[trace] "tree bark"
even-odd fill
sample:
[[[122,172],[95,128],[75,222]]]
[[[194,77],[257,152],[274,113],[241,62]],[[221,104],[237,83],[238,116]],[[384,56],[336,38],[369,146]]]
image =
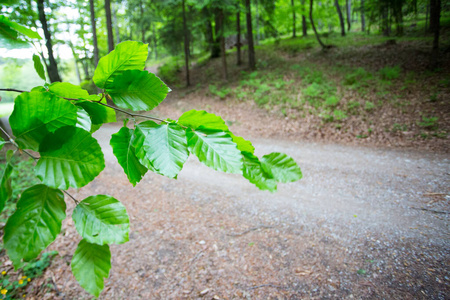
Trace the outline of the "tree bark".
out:
[[[429,23],[428,25],[429,17],[429,1],[427,1],[426,6],[425,27],[425,33],[427,33],[429,29]]]
[[[295,38],[296,36],[296,16],[294,0],[291,0],[292,11],[293,19],[293,36],[291,37]]]
[[[186,81],[186,86],[190,86],[189,66],[189,44],[188,31],[186,19],[185,4],[185,0],[182,0],[183,23],[184,33],[184,43],[185,61]]]
[[[311,25],[315,34],[316,38],[323,49],[326,49],[331,47],[327,45],[326,45],[322,42],[314,24],[313,17],[313,0],[310,0],[310,8],[309,13]]]
[[[241,31],[240,16],[240,12],[238,7],[238,11],[236,16],[237,22],[237,45],[236,43],[237,51],[237,64],[238,66],[242,64],[241,53]]]
[[[120,43],[120,33],[117,18],[117,9],[116,5],[113,4],[113,11],[114,27],[116,35],[116,42],[119,43]]]
[[[220,26],[220,36],[219,36],[221,51],[222,60],[223,74],[224,80],[227,81],[228,79],[227,69],[226,54],[225,40],[224,19],[224,12],[221,8],[218,12],[218,19]]]
[[[348,26],[347,31],[350,31],[351,29],[351,20],[352,22],[351,17],[352,19],[351,12],[351,0],[346,0],[346,6],[347,20],[347,24]]]
[[[339,1],[337,0],[335,0],[335,4],[339,18],[340,22],[341,32],[341,36],[345,36],[345,26],[343,17],[342,12],[339,5]]]
[[[95,11],[94,4],[94,0],[89,0],[90,6],[91,30],[92,29],[94,53],[94,67],[98,67],[97,66],[99,59],[99,52],[97,40],[96,24]]]
[[[144,17],[144,8],[142,2],[143,1],[139,1],[140,16],[141,38],[142,43],[146,43],[145,34]]]
[[[255,54],[254,48],[252,23],[251,10],[251,5],[250,0],[245,0],[246,10],[246,15],[247,35],[248,48],[249,68],[252,70],[256,69]]]
[[[110,0],[105,0],[105,10],[107,27],[107,31],[108,47],[108,51],[110,52],[114,50],[114,41],[112,25],[111,11],[111,7]]]
[[[221,32],[219,16],[220,14],[219,9],[215,9],[214,13],[215,21],[214,33],[213,42],[212,46],[211,57],[214,58],[220,57],[221,50],[220,41],[220,30]]]
[[[433,24],[433,27],[432,27],[434,35],[432,50],[431,54],[430,67],[435,70],[438,66],[439,60],[439,46],[440,24],[441,4],[441,0],[430,0],[430,25]]]
[[[302,0],[301,2],[303,11],[302,18],[302,31],[303,37],[306,37],[307,35],[307,28],[306,17],[304,11],[305,13],[305,0]]]
[[[47,22],[44,10],[44,0],[38,0],[37,2],[38,6],[39,18],[42,25],[42,27],[46,41],[46,46],[48,51],[49,63],[47,67],[47,72],[49,76],[49,78],[52,83],[54,82],[61,81],[61,79],[58,71],[58,67],[53,53],[51,35],[49,31]]]
[[[365,6],[365,0],[361,0],[361,31],[364,32],[365,32],[365,9],[364,4]]]

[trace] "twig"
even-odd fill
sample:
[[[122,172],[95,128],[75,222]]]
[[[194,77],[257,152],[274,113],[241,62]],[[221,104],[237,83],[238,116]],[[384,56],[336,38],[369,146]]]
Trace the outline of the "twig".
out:
[[[258,229],[262,228],[271,229],[269,228],[274,228],[274,226],[263,225],[259,225],[261,226],[254,227],[244,231],[240,233],[231,233],[226,235],[229,236],[241,236],[246,234],[252,231],[258,230]]]
[[[39,158],[32,155],[32,154],[25,150],[20,148],[15,142],[9,134],[0,126],[0,130],[6,135],[9,140],[18,150],[23,152],[33,159],[36,160],[40,159]]]
[[[410,207],[413,209],[427,211],[434,213],[441,214],[450,214],[450,212],[441,211],[435,210],[424,208]]]
[[[444,193],[425,193],[422,195],[427,196],[445,196],[448,194]]]
[[[26,91],[17,89],[9,88],[0,88],[0,91],[4,91],[19,92],[19,93],[28,92]]]
[[[191,264],[201,256],[205,250],[204,249],[200,251],[191,259],[190,264]]]
[[[76,204],[77,206],[79,203],[79,201],[69,193],[67,191],[63,190],[63,192],[71,198]]]
[[[265,287],[271,287],[281,289],[287,290],[288,288],[272,284],[261,284],[263,285],[254,286],[247,288],[247,290],[251,290],[260,288]]]
[[[139,117],[148,119],[161,122],[168,123],[170,123],[166,121],[158,118],[140,114],[135,114],[108,104],[103,103],[98,101],[93,101],[85,99],[78,99],[74,98],[60,97],[66,100],[75,101],[87,101],[94,102],[99,104],[121,112],[126,114],[132,117]],[[9,91],[22,93],[23,92],[27,92],[27,91],[15,89],[6,88],[0,88],[0,91]],[[102,95],[102,100],[104,96],[105,95]]]

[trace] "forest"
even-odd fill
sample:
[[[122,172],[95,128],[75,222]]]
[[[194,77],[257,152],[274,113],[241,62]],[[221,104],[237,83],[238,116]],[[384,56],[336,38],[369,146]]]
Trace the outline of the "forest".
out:
[[[243,299],[324,299],[444,299],[450,292],[448,225],[450,192],[449,163],[450,101],[450,1],[439,0],[0,0],[0,124],[3,138],[0,142],[0,236],[0,299],[76,299],[80,298],[121,299]]]

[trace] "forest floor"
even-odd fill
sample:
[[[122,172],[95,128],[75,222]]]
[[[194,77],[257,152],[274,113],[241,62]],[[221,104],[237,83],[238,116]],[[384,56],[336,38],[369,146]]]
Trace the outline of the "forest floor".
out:
[[[84,189],[71,191],[79,200],[93,194],[109,194],[122,201],[127,208],[131,222],[130,242],[112,246],[112,269],[100,299],[420,299],[446,299],[450,293],[450,241],[449,237],[450,159],[448,155],[449,109],[449,91],[446,72],[432,73],[420,78],[425,64],[418,63],[405,92],[405,73],[380,90],[369,92],[342,87],[338,83],[362,63],[372,76],[368,84],[378,84],[379,69],[387,64],[407,66],[410,59],[425,56],[419,49],[409,56],[398,55],[410,51],[404,44],[383,46],[364,46],[349,59],[348,49],[334,49],[326,54],[312,50],[286,55],[283,66],[274,68],[279,58],[261,53],[259,75],[286,68],[280,80],[288,82],[286,101],[258,103],[247,99],[260,92],[252,87],[250,71],[242,75],[231,67],[229,83],[214,89],[207,85],[221,78],[219,60],[197,66],[193,71],[193,88],[175,90],[153,113],[157,116],[175,119],[188,109],[202,109],[221,115],[234,133],[252,141],[258,155],[276,151],[284,152],[293,157],[302,169],[304,178],[298,182],[279,186],[278,193],[262,192],[239,176],[212,171],[193,158],[189,159],[176,181],[150,173],[133,189],[116,160],[109,145],[110,136],[119,130],[119,125],[106,125],[95,134],[105,151],[106,169]],[[29,295],[39,299],[87,299],[92,298],[77,283],[70,271],[70,262],[79,238],[69,217],[63,225],[63,233],[49,248],[60,253],[42,279],[36,279],[28,288]],[[333,96],[339,96],[340,102],[330,108],[307,99],[301,103],[309,107],[305,110],[287,99],[302,99],[304,94],[294,86],[323,85],[323,80],[308,82],[302,81],[317,68],[322,74],[316,76],[334,81]],[[334,114],[335,109],[343,111],[347,117],[339,120],[322,117],[324,112]],[[438,118],[427,127],[420,125],[422,115]],[[55,288],[47,294],[39,287],[50,279]],[[326,67],[340,58],[342,65],[333,73]],[[396,102],[389,100],[386,93],[400,92]],[[360,102],[354,114],[349,107],[351,100]],[[297,73],[309,61],[307,73]],[[352,64],[352,70],[339,75],[339,71],[348,68]],[[366,101],[376,105],[367,110]],[[68,217],[74,206],[69,204]],[[384,65],[376,65],[385,57]],[[242,99],[237,92],[246,92]]]

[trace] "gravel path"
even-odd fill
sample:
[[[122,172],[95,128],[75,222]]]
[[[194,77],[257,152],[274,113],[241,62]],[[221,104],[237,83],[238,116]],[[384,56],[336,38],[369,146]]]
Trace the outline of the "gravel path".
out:
[[[278,193],[261,192],[241,177],[212,171],[191,156],[176,181],[149,172],[134,190],[127,181],[108,144],[111,134],[118,131],[119,127],[106,126],[95,134],[106,151],[107,168],[95,181],[75,194],[80,199],[94,193],[107,193],[121,200],[127,207],[132,223],[131,241],[124,245],[112,246],[113,267],[101,299],[178,299],[182,298],[229,299],[309,299],[370,299],[375,298],[396,299],[447,299],[450,289],[448,207],[450,160],[448,155],[377,149],[269,139],[252,139],[259,155],[275,151],[285,152],[293,157],[302,168],[304,178],[299,182],[280,185]],[[77,285],[67,266],[78,240],[72,224],[66,224],[66,234],[53,245],[63,257],[53,265],[53,273],[58,274],[57,286],[66,299],[89,297]]]

